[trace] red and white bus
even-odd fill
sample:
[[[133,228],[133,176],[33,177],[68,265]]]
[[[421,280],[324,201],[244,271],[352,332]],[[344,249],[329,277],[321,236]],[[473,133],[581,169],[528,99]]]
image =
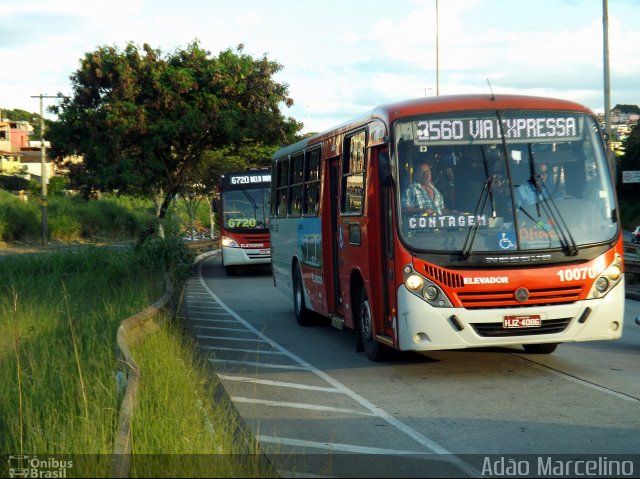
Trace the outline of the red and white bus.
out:
[[[427,98],[380,106],[356,119],[278,150],[273,156],[271,226],[272,273],[275,286],[292,295],[297,321],[303,325],[311,322],[310,310],[330,318],[335,327],[356,329],[356,348],[377,361],[386,348],[418,351],[496,346],[521,346],[529,353],[551,353],[562,342],[618,339],[622,333],[624,306],[623,245],[612,169],[596,116],[584,106],[564,100],[510,95],[462,95]],[[441,193],[438,207],[421,209],[409,203],[416,195],[419,171],[424,161],[431,166],[433,187]],[[532,202],[522,201],[519,192],[530,186]],[[544,164],[547,174],[539,174]]]
[[[264,264],[269,264],[271,260],[269,229],[271,175],[269,167],[255,168],[222,174],[220,180],[220,208],[219,212],[221,244],[222,265],[228,275],[235,275],[237,266]]]

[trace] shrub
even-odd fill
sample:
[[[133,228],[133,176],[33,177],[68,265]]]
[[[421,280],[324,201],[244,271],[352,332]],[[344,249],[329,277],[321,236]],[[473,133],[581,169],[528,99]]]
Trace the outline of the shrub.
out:
[[[23,240],[33,239],[38,237],[40,233],[41,223],[41,217],[38,208],[34,202],[24,202],[13,195],[5,192],[0,192],[0,222],[4,225],[1,239],[6,241]]]

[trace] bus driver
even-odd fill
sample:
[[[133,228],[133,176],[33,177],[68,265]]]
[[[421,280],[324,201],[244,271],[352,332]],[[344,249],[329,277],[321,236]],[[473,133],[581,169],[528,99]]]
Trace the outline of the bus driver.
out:
[[[411,214],[438,215],[442,214],[444,207],[444,201],[441,194],[432,182],[432,171],[429,163],[423,162],[417,166],[415,181],[406,190],[403,196],[402,203],[404,213]]]
[[[548,165],[545,163],[540,163],[538,167],[539,169],[539,175],[535,178],[529,178],[524,184],[520,185],[517,189],[516,204],[516,208],[522,208],[536,203],[537,202],[548,198],[547,182],[548,176]]]

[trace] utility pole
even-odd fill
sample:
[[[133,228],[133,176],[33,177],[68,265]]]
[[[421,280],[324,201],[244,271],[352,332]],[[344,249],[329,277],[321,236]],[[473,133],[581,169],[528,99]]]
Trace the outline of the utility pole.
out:
[[[40,114],[41,130],[40,134],[41,148],[41,216],[42,220],[41,225],[42,246],[46,248],[48,244],[47,242],[48,234],[47,205],[48,201],[47,196],[47,180],[46,157],[46,148],[44,136],[45,129],[45,125],[43,113],[43,98],[59,98],[59,96],[49,96],[41,94],[35,96],[31,96],[31,98],[40,98]]]
[[[439,21],[438,4],[438,0],[435,0],[436,16],[436,96],[439,96],[440,92],[439,87]]]
[[[609,59],[608,30],[608,0],[603,0],[603,48],[604,86],[605,130],[607,141],[607,152],[609,155],[610,145],[610,128],[611,116],[610,93],[610,82]]]

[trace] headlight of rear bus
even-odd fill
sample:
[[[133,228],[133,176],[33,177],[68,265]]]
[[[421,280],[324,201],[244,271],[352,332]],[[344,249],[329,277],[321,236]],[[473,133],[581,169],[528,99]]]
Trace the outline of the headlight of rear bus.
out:
[[[452,307],[451,303],[443,291],[433,282],[414,271],[410,264],[404,267],[404,283],[408,291],[426,301],[434,307]]]
[[[620,256],[616,254],[614,261],[600,274],[594,283],[589,294],[588,298],[599,298],[604,296],[619,282],[622,277],[622,260]]]
[[[230,238],[226,236],[222,236],[221,238],[221,242],[222,246],[227,247],[231,247],[238,248],[239,246],[237,242],[231,238]]]

